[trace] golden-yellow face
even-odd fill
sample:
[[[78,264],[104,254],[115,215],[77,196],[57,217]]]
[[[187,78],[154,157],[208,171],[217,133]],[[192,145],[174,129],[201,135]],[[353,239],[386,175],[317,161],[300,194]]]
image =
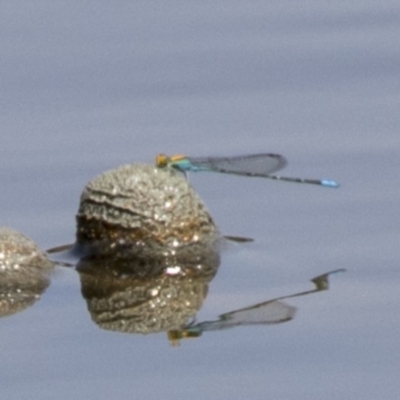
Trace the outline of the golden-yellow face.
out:
[[[169,158],[164,154],[158,154],[156,157],[156,167],[163,168],[167,166]]]

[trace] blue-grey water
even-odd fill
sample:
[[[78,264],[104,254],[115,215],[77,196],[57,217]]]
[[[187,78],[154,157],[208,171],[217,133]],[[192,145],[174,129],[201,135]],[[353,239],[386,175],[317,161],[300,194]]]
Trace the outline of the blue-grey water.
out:
[[[400,5],[398,1],[248,1],[176,1],[61,2],[43,1],[3,2],[0,18],[1,70],[1,121],[0,194],[1,225],[11,226],[32,238],[43,249],[75,241],[75,218],[82,189],[90,179],[108,169],[130,162],[153,162],[157,153],[203,156],[274,152],[283,154],[290,160],[285,175],[339,180],[340,190],[215,174],[190,175],[190,181],[205,202],[219,227],[226,234],[253,237],[255,243],[233,244],[222,253],[222,262],[197,321],[216,319],[219,314],[273,298],[312,289],[310,278],[341,267],[348,272],[330,277],[330,290],[285,301],[299,310],[292,321],[274,325],[239,327],[224,331],[204,332],[200,338],[182,341],[179,347],[171,347],[165,333],[149,335],[122,334],[99,329],[91,320],[80,291],[79,277],[74,269],[59,267],[53,272],[51,285],[31,309],[0,320],[1,396],[8,399],[136,398],[193,399],[213,398],[246,399],[399,399],[399,316],[400,252],[399,208],[400,126]]]

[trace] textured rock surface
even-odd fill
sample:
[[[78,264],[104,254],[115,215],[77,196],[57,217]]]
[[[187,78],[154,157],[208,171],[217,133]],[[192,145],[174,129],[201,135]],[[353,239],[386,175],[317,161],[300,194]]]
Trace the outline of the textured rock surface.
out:
[[[193,252],[197,246],[202,248],[216,242],[219,237],[218,231],[211,217],[200,199],[188,183],[183,175],[169,168],[162,169],[147,165],[134,164],[122,166],[104,173],[89,182],[82,194],[77,219],[77,245],[90,253],[105,255],[120,253],[145,254],[169,254],[185,248],[194,247]]]
[[[53,269],[53,263],[47,258],[46,254],[39,249],[33,241],[20,233],[7,227],[0,227],[0,316],[5,316],[13,314],[26,308],[33,304],[39,297],[49,284],[48,274]]]

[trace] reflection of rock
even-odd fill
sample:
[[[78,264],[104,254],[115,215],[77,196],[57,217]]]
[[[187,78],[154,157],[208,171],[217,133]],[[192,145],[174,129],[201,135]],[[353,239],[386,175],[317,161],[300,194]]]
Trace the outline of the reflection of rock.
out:
[[[122,256],[135,254],[143,257],[148,256],[172,254],[179,249],[213,244],[219,236],[218,230],[204,205],[182,175],[171,169],[160,169],[146,165],[127,165],[104,173],[91,181],[82,194],[77,219],[77,246],[87,254]],[[188,250],[193,253],[195,250]]]
[[[11,229],[2,227],[0,230],[0,316],[7,316],[23,310],[33,304],[39,297],[49,284],[48,273],[52,269],[53,264],[40,249],[36,246],[34,242],[25,236]]]
[[[188,324],[201,306],[207,293],[208,284],[215,274],[219,263],[219,256],[212,252],[185,262],[174,258],[118,260],[112,259],[82,260],[78,265],[83,295],[87,302],[89,311],[94,322],[104,329],[133,333],[147,333],[181,329]]]

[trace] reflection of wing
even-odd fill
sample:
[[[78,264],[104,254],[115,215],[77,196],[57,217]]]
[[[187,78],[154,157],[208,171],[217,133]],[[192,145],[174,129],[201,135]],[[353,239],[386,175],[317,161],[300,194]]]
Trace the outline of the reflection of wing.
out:
[[[275,324],[291,320],[294,316],[297,308],[280,301],[273,300],[250,307],[234,311],[220,315],[219,320],[215,321],[207,321],[190,327],[189,330],[195,330],[199,329],[203,331],[219,330],[241,325],[270,324]]]
[[[263,303],[250,307],[223,314],[220,317],[221,320],[228,321],[236,325],[247,324],[267,324],[284,322],[293,318],[297,308],[280,301],[271,301],[269,302]]]

